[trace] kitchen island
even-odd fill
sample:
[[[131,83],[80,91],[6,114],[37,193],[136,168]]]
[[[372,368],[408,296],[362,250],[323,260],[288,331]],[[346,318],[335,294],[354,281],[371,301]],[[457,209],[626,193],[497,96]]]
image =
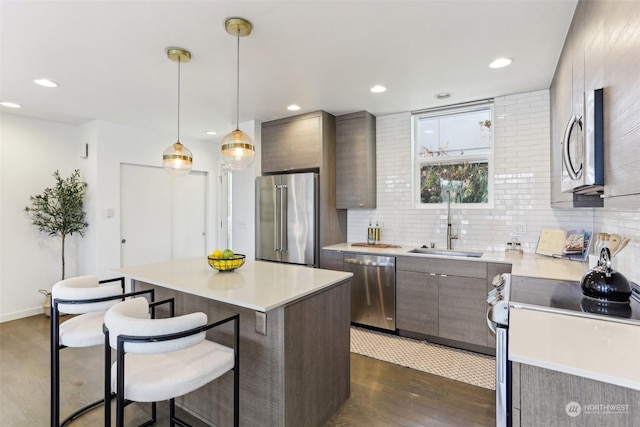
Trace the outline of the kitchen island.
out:
[[[130,279],[132,290],[156,288],[156,299],[175,298],[177,315],[197,311],[205,312],[211,322],[235,313],[240,313],[240,426],[322,426],[350,395],[350,273],[250,260],[241,268],[232,272],[217,272],[208,265],[205,256],[183,260],[117,269],[113,271]],[[207,421],[220,426],[232,425],[232,375],[227,374],[218,380],[178,400],[181,407]],[[211,333],[208,337],[226,345],[231,345],[232,327]],[[264,327],[266,334],[258,333]]]

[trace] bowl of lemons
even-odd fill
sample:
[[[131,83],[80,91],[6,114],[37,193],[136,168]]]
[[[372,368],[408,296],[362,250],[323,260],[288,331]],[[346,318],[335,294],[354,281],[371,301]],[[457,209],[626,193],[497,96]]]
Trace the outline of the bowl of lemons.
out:
[[[246,256],[242,254],[236,254],[230,249],[226,249],[222,251],[217,249],[208,256],[208,264],[217,271],[226,272],[234,271],[244,265]]]

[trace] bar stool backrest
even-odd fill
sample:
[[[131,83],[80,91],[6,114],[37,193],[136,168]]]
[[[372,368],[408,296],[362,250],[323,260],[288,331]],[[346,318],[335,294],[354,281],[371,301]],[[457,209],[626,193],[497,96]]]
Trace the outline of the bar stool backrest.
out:
[[[86,300],[114,296],[122,294],[123,290],[119,284],[105,284],[101,285],[97,277],[92,275],[79,276],[63,280],[54,285],[51,292],[52,298],[52,304],[56,299],[65,300]],[[82,314],[92,312],[106,311],[120,301],[117,300],[100,302],[79,304],[63,303],[58,304],[58,309],[60,313],[73,314]]]
[[[133,298],[119,303],[107,311],[104,321],[109,333],[109,341],[112,348],[117,349],[117,337],[121,335],[143,337],[165,335],[190,330],[207,324],[207,315],[201,312],[187,314],[170,318],[154,319],[149,319],[149,304],[145,298]],[[124,351],[128,353],[151,354],[170,352],[191,347],[203,341],[206,337],[206,331],[189,336],[168,340],[159,340],[151,342],[125,342]]]

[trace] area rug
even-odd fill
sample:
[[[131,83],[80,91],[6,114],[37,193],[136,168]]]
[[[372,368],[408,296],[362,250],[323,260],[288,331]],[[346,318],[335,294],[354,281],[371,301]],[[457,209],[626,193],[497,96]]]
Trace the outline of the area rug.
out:
[[[479,387],[495,390],[495,358],[490,356],[431,343],[425,341],[402,337],[356,327],[351,327],[351,352],[407,367],[432,374],[467,383]]]

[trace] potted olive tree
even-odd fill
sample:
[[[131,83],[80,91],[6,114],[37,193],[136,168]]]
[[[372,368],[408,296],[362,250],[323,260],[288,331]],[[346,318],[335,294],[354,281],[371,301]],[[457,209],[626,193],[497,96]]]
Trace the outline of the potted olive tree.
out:
[[[55,171],[53,175],[56,181],[54,188],[46,188],[42,194],[30,197],[31,205],[25,208],[35,226],[41,231],[52,237],[57,236],[61,238],[62,279],[65,279],[65,240],[67,236],[77,232],[82,237],[88,224],[85,220],[85,215],[83,201],[87,184],[81,177],[79,170],[75,170],[70,177],[64,179],[60,177],[59,171]]]

